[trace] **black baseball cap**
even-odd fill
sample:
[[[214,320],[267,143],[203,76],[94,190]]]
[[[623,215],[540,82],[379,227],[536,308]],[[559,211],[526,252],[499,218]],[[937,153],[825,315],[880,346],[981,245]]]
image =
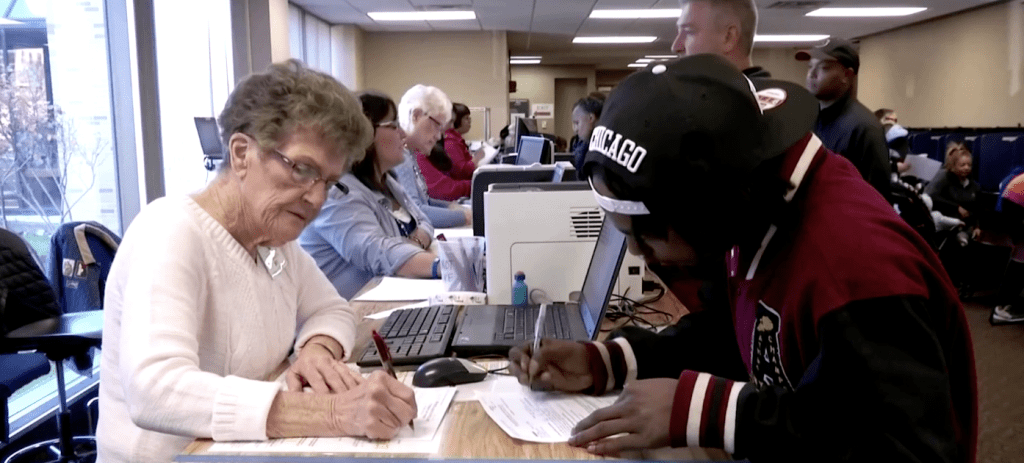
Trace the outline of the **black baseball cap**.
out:
[[[701,197],[710,191],[733,186],[740,188],[754,170],[766,160],[779,156],[813,130],[818,115],[818,102],[807,90],[797,84],[769,79],[749,79],[727,60],[719,55],[705,54],[685,57],[672,62],[653,64],[627,77],[614,90],[608,98],[590,139],[590,146],[581,169],[582,176],[588,179],[594,166],[599,165],[620,179],[630,190],[629,196],[642,211],[629,211],[627,201],[617,203],[626,208],[615,211],[630,214],[642,214],[650,211],[639,204]],[[604,209],[613,210],[608,204],[598,199]]]
[[[855,74],[859,72],[859,54],[856,46],[848,40],[840,38],[829,38],[821,45],[805,50],[801,50],[796,53],[795,58],[800,61],[807,61],[813,58],[824,60],[833,60],[837,61],[844,66],[853,70]]]

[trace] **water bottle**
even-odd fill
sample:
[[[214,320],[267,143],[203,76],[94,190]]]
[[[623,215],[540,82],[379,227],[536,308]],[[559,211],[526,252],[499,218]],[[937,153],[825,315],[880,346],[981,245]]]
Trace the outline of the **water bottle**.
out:
[[[512,301],[513,305],[523,306],[528,304],[528,287],[525,281],[525,275],[522,271],[518,271],[515,275],[512,287]]]

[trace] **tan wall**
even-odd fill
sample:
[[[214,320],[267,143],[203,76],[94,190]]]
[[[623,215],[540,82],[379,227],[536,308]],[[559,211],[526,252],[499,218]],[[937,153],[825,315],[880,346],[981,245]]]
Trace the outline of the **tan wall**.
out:
[[[332,73],[340,81],[351,89],[361,89],[363,85],[364,45],[364,32],[355,25],[336,25],[331,27],[332,61]]]
[[[795,54],[798,49],[794,48],[755,48],[752,58],[753,64],[764,68],[771,73],[773,78],[797,83],[804,86],[807,69],[807,63],[795,60]]]
[[[859,99],[870,109],[889,107],[897,110],[900,124],[911,127],[993,127],[1016,126],[1024,122],[1024,43],[1024,15],[1020,1],[1012,1],[866,38],[861,43],[862,69],[860,79]]]
[[[367,32],[363,34],[363,88],[381,91],[389,95],[398,102],[403,94],[415,84],[433,85],[444,91],[455,102],[461,102],[471,107],[490,107],[491,137],[497,137],[499,130],[508,123],[508,56],[506,32],[496,32],[473,32],[389,33]],[[474,113],[474,129],[465,137],[470,140],[483,138],[483,117]]]
[[[587,93],[596,90],[596,72],[594,66],[556,66],[534,65],[513,65],[511,69],[511,79],[517,83],[517,92],[508,94],[510,99],[528,99],[531,105],[541,103],[555,104],[555,78],[585,78],[587,82]],[[543,132],[553,132],[553,119],[547,119],[547,128],[538,127]],[[538,119],[538,125],[546,121]],[[555,108],[556,113],[559,108]]]

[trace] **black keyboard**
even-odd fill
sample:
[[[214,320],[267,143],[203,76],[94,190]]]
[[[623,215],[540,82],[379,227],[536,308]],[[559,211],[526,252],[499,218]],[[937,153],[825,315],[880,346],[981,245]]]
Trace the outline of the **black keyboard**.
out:
[[[508,306],[504,310],[504,320],[502,328],[504,339],[511,340],[525,340],[534,338],[535,322],[539,314],[539,306],[533,306],[526,308]],[[548,304],[541,336],[562,339],[570,339],[570,334],[568,316],[565,305],[557,304]]]
[[[456,324],[457,308],[453,305],[432,306],[399,310],[390,314],[379,331],[390,349],[393,365],[409,365],[420,364],[434,358],[445,356]],[[364,353],[356,364],[360,366],[378,366],[382,364],[372,339]]]

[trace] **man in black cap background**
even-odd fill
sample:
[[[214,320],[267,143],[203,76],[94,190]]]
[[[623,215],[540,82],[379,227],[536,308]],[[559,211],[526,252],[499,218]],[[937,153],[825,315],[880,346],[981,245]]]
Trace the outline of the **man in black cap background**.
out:
[[[827,148],[848,158],[857,168],[863,177],[867,181],[889,201],[890,195],[891,169],[883,129],[874,114],[856,99],[857,79],[860,64],[858,52],[852,43],[844,39],[832,38],[822,45],[798,52],[795,59],[810,62],[806,80],[807,88],[819,100],[821,109],[815,131]]]
[[[622,388],[616,403],[578,422],[568,443],[602,456],[665,446],[718,448],[751,461],[974,461],[977,431],[977,400],[972,347],[963,308],[932,249],[862,179],[852,163],[829,152],[810,131],[815,122],[817,101],[799,85],[756,78],[757,93],[733,65],[718,55],[699,55],[649,67],[624,79],[607,99],[582,169],[612,224],[626,234],[630,250],[655,267],[680,269],[725,284],[728,303],[685,316],[657,335],[637,328],[617,331],[605,342],[577,342],[543,339],[537,352],[528,343],[510,351],[510,369],[520,382],[536,389],[599,394]]]
[[[677,36],[673,42],[672,51],[683,56],[705,53],[717,54],[726,58],[749,77],[770,77],[770,73],[761,67],[753,66],[751,57],[758,20],[757,8],[753,0],[680,0],[681,13],[677,23]]]

